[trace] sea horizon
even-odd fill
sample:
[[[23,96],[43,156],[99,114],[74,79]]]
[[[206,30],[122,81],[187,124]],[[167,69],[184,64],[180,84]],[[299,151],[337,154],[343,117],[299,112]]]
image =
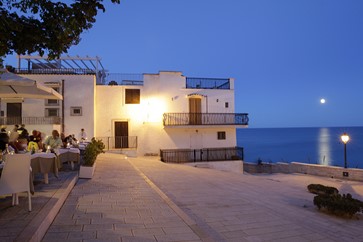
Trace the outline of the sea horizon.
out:
[[[257,163],[257,161],[261,161],[269,163],[284,162],[299,162],[311,164],[317,164],[344,167],[344,145],[340,139],[340,137],[343,133],[347,133],[350,137],[347,147],[347,163],[349,168],[363,168],[363,132],[363,126],[358,126],[340,127],[300,127],[266,128],[240,128],[236,130],[237,138],[237,145],[244,148],[244,161],[249,162]]]

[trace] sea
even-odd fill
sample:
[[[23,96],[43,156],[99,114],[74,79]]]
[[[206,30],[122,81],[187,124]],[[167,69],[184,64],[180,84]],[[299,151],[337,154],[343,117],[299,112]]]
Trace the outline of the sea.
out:
[[[322,127],[312,128],[251,128],[237,129],[237,145],[244,148],[244,161],[249,162],[256,163],[260,161],[268,163],[285,162],[299,162],[311,164],[319,164],[323,165],[344,167],[344,144],[341,140],[340,136],[345,133],[349,134],[350,139],[346,145],[347,163],[348,168],[358,168],[363,169],[363,127]]]

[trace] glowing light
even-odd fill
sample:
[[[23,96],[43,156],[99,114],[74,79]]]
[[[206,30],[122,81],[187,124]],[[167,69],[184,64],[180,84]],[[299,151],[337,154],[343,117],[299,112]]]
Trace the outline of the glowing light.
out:
[[[327,103],[326,102],[326,101],[323,97],[321,100],[320,98],[320,103],[323,104]]]
[[[349,135],[348,136],[345,132],[341,137],[342,142],[345,144],[349,141],[350,138]]]
[[[137,121],[147,123],[157,123],[162,122],[163,114],[165,112],[166,108],[165,101],[159,97],[149,97],[149,98],[141,100],[141,103],[135,107],[133,107],[132,115]]]

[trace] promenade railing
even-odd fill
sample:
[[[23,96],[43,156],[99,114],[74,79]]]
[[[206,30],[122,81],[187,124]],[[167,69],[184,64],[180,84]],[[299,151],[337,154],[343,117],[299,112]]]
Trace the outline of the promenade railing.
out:
[[[192,149],[168,149],[160,150],[161,161],[168,163],[179,163],[198,162],[217,161],[240,160],[244,160],[244,152],[242,147],[227,147],[223,148],[214,148]]]

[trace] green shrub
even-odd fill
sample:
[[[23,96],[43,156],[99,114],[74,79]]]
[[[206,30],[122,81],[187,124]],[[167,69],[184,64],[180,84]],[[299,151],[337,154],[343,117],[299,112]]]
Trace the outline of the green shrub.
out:
[[[328,195],[322,195],[320,194],[314,197],[314,205],[318,206],[319,211],[322,207],[323,208],[332,213],[339,216],[347,216],[351,217],[355,214],[359,212],[363,211],[363,202],[357,199],[352,198],[351,194],[347,194],[339,195],[341,194]]]
[[[311,184],[307,186],[307,187],[309,191],[310,192],[314,194],[327,195],[337,195],[339,192],[337,188],[333,187],[326,186],[319,184]]]
[[[84,160],[83,166],[93,166],[95,161],[97,157],[100,153],[104,153],[105,144],[101,141],[103,140],[97,140],[94,138],[92,138],[91,143],[89,143],[85,149]]]

